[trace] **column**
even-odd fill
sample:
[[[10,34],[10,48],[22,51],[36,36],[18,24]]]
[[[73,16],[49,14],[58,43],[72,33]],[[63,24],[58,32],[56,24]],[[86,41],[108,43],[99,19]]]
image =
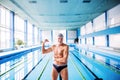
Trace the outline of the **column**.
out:
[[[14,14],[15,16],[14,12],[10,11],[10,25],[11,29],[10,36],[11,37],[10,40],[10,44],[12,49],[15,49],[15,36],[14,33],[15,35],[15,30],[14,25],[15,27],[14,22]]]

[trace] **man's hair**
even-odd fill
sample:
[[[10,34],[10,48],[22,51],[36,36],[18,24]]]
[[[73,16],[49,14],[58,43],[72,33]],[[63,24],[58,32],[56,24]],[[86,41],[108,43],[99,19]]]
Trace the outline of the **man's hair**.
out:
[[[60,33],[59,32],[58,37],[63,38],[64,37],[62,33]]]

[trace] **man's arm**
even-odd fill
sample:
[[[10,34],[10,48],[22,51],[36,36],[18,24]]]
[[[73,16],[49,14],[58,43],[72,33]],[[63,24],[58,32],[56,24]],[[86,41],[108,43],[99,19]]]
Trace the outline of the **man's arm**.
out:
[[[52,47],[50,47],[47,49],[45,49],[45,43],[50,41],[47,40],[46,38],[45,40],[42,44],[42,52],[43,54],[48,53],[52,51]]]

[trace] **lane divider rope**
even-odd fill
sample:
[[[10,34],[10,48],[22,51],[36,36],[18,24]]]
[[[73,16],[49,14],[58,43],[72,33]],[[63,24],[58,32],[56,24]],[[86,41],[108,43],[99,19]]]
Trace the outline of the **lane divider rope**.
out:
[[[86,79],[82,73],[74,62],[71,57],[70,55],[70,59],[73,65],[80,75],[82,79],[82,80],[86,80]]]
[[[26,62],[28,61],[26,59],[25,61],[20,63],[12,68],[1,74],[0,73],[0,77],[4,75],[12,70]],[[45,56],[41,58],[42,60]]]
[[[25,75],[27,76],[23,76],[25,77],[21,80],[25,80],[28,76],[36,67],[43,59],[45,56],[44,57],[40,59],[38,63]]]
[[[111,65],[105,64],[101,62],[91,58],[93,60],[95,60],[93,61],[99,64],[112,71],[118,74],[120,74],[120,69],[116,67]],[[85,55],[81,54],[82,56],[87,58]],[[75,50],[75,51],[79,53],[79,52]]]
[[[74,56],[75,57],[88,69],[95,78],[95,80],[102,80],[104,79],[100,78],[95,74],[93,73],[95,72],[93,72],[81,61],[75,54],[71,52]]]
[[[44,67],[37,80],[41,80],[40,79],[47,66],[51,58],[52,57],[50,57]]]

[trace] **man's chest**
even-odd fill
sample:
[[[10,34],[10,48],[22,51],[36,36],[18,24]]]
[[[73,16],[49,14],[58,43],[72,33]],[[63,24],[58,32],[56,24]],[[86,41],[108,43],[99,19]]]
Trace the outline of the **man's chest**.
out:
[[[64,51],[64,48],[60,47],[55,47],[54,50],[54,54],[61,54],[62,55]]]

